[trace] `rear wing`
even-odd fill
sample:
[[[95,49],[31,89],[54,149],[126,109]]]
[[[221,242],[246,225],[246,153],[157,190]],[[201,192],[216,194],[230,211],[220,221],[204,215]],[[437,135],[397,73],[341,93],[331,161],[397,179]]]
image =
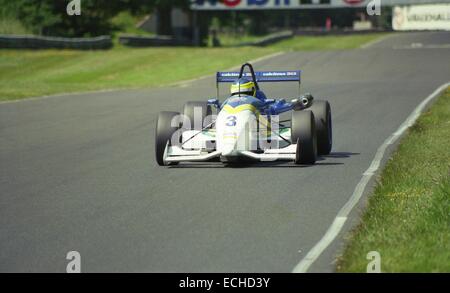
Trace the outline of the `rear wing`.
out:
[[[255,76],[256,82],[301,82],[301,71],[299,70],[297,71],[265,71],[255,72]],[[236,81],[240,77],[240,72],[217,72],[216,77],[216,83],[227,83]],[[252,72],[242,73],[242,76],[252,79]]]
[[[254,72],[252,67],[248,64],[244,64],[241,69],[241,72],[217,72],[216,77],[216,81],[217,99],[219,99],[219,83],[230,83],[236,81],[240,76],[248,78],[256,82],[256,89],[259,90],[258,82],[298,82],[298,90],[300,95],[301,74],[301,70],[293,71],[266,71]],[[243,72],[244,66],[249,65],[251,72]]]

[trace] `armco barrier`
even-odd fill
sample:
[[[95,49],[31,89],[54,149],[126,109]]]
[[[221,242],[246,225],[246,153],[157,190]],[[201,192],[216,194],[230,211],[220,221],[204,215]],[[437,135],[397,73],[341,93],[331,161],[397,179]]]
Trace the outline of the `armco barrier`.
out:
[[[246,46],[266,46],[280,41],[283,40],[291,38],[295,35],[292,31],[284,31],[282,32],[274,33],[267,36],[259,40],[252,42],[246,42],[236,45],[237,47]]]
[[[350,35],[361,34],[359,35],[375,33],[388,32],[392,32],[392,30],[386,29],[381,29],[359,30],[353,30],[352,28],[336,29],[327,30],[324,28],[304,28],[302,29],[298,29],[294,31],[294,34],[300,36],[307,36],[305,35],[312,36],[334,35]]]
[[[120,43],[126,46],[137,47],[148,47],[171,46],[192,46],[192,41],[188,40],[182,40],[184,39],[179,40],[169,36],[158,36],[152,37],[132,35],[119,35],[119,43]]]
[[[104,49],[112,48],[112,41],[110,36],[103,36],[88,38],[70,38],[52,37],[28,35],[0,35],[0,48],[25,49],[48,49],[52,48],[63,49],[78,49],[83,50]]]
[[[137,47],[147,47],[170,46],[192,46],[193,44],[191,40],[181,39],[177,39],[170,36],[156,36],[152,37],[132,35],[119,35],[119,43],[120,43],[126,46]],[[234,46],[234,47],[249,46],[265,46],[286,39],[290,38],[295,34],[291,31],[284,31],[272,34],[271,34],[257,41],[251,42],[241,43]]]

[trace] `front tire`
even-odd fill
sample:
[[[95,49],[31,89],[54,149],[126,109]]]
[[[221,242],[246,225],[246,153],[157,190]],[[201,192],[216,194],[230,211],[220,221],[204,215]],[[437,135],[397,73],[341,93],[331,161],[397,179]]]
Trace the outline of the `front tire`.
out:
[[[297,147],[295,163],[298,164],[313,164],[316,162],[317,154],[317,139],[315,127],[315,120],[313,112],[309,111],[292,111],[292,122],[291,135],[292,143],[297,143]]]
[[[171,144],[171,140],[172,136],[180,127],[180,120],[179,122],[180,113],[176,112],[171,112],[165,111],[159,113],[156,127],[155,138],[155,150],[156,160],[159,166],[169,165],[173,165],[178,164],[173,162],[171,163],[165,163],[164,159],[166,155],[166,147]]]
[[[315,124],[317,135],[317,141],[318,155],[327,155],[331,152],[332,146],[332,131],[331,108],[329,102],[324,100],[315,100],[311,106],[308,110],[312,111],[314,115],[315,119]]]

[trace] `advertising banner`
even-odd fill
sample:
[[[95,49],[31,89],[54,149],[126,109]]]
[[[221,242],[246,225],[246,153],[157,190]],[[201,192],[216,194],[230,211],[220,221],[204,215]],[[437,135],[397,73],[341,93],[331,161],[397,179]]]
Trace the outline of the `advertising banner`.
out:
[[[404,31],[405,30],[450,30],[450,4],[438,4],[434,5],[422,5],[400,6],[393,7],[392,26],[394,30]]]
[[[311,8],[349,7],[364,7],[372,0],[195,0],[191,6],[192,9],[197,10],[244,10],[267,9],[288,9]]]
[[[268,9],[306,9],[329,8],[353,8],[366,7],[370,5],[390,6],[401,5],[430,4],[441,3],[448,3],[449,0],[191,0],[191,9],[196,10],[245,10]]]

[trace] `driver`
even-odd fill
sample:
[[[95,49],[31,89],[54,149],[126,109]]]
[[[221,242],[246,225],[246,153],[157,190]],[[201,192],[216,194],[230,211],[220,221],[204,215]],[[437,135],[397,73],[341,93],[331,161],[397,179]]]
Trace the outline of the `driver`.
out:
[[[265,95],[261,90],[257,90],[256,86],[254,82],[246,78],[241,78],[237,80],[231,85],[231,96],[237,95],[242,96],[240,95],[245,95],[252,96],[264,102],[266,100],[266,96]]]
[[[249,80],[245,78],[241,78],[237,80],[231,85],[231,94],[232,96],[237,95],[247,95],[255,97],[256,95],[256,87],[254,82]]]

